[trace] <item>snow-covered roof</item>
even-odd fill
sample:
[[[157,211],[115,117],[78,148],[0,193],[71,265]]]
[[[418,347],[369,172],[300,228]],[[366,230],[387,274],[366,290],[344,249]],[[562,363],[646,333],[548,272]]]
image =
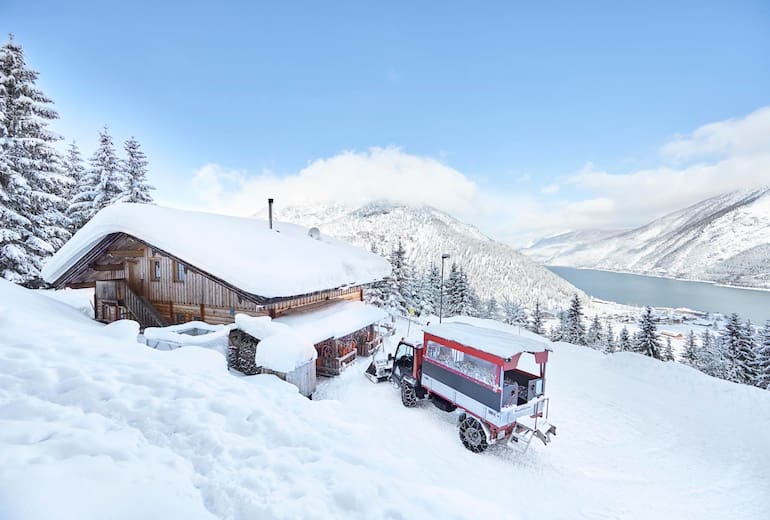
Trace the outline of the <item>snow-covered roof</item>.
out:
[[[286,325],[311,340],[314,344],[329,338],[339,338],[379,321],[387,316],[386,312],[380,308],[357,301],[340,301],[311,310],[278,317],[274,321]]]
[[[279,323],[267,316],[253,317],[243,314],[236,314],[235,323],[237,327],[252,336],[260,340],[256,350],[255,362],[257,366],[261,366],[281,372],[287,373],[317,358],[317,352],[312,342],[307,337],[285,324]]]
[[[285,297],[341,287],[364,284],[382,279],[391,273],[387,260],[365,250],[321,234],[319,239],[310,238],[305,227],[274,221],[272,231],[267,221],[174,209],[151,205],[122,203],[109,206],[98,213],[61,248],[43,267],[42,276],[47,282],[54,282],[106,237],[115,233],[126,233],[179,258],[186,263],[221,279],[242,291],[267,298]]]
[[[440,324],[431,325],[423,329],[426,333],[456,342],[475,349],[504,359],[512,357],[523,352],[541,352],[548,349],[547,344],[524,336],[518,335],[515,328],[496,321],[471,318],[467,317],[449,319]]]

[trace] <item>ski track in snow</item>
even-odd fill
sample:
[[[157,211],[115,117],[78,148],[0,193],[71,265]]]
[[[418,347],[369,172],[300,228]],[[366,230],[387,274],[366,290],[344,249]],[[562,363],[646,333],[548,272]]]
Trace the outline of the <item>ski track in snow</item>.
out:
[[[425,403],[413,410],[402,407],[398,392],[388,384],[373,385],[362,374],[367,360],[360,360],[340,377],[324,381],[311,402],[272,376],[234,377],[227,372],[220,353],[192,347],[160,353],[124,337],[128,328],[102,326],[58,302],[0,281],[0,519],[70,518],[480,518],[766,518],[770,503],[770,392],[713,379],[681,365],[659,362],[633,354],[604,355],[590,349],[555,343],[546,386],[558,434],[548,447],[534,443],[523,456],[498,446],[481,455],[472,454],[459,443],[454,416]]]

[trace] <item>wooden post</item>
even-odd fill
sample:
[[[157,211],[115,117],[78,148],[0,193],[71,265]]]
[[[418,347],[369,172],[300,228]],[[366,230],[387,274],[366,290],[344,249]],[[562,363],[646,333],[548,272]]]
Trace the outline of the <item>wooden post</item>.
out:
[[[205,322],[205,307],[203,303],[201,303],[200,306],[200,317],[201,321]]]

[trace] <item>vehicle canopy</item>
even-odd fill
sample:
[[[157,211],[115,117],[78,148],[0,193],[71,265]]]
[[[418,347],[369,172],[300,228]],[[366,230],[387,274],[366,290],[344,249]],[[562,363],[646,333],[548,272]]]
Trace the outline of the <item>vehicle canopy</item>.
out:
[[[536,363],[543,364],[547,362],[549,349],[547,345],[543,342],[517,334],[515,328],[495,321],[463,317],[463,321],[447,321],[440,324],[430,325],[424,329],[426,343],[432,339],[439,339],[444,345],[448,342],[457,344],[461,350],[473,353],[481,358],[509,369],[515,368],[522,353],[530,353],[534,355]]]

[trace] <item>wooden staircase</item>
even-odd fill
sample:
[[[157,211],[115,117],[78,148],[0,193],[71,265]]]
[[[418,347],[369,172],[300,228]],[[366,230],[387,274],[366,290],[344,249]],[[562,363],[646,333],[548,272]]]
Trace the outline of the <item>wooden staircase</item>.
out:
[[[142,329],[149,327],[164,327],[168,325],[166,321],[147,299],[137,294],[126,284],[124,286],[124,298],[123,302],[124,306],[128,311],[133,319],[139,323]]]

